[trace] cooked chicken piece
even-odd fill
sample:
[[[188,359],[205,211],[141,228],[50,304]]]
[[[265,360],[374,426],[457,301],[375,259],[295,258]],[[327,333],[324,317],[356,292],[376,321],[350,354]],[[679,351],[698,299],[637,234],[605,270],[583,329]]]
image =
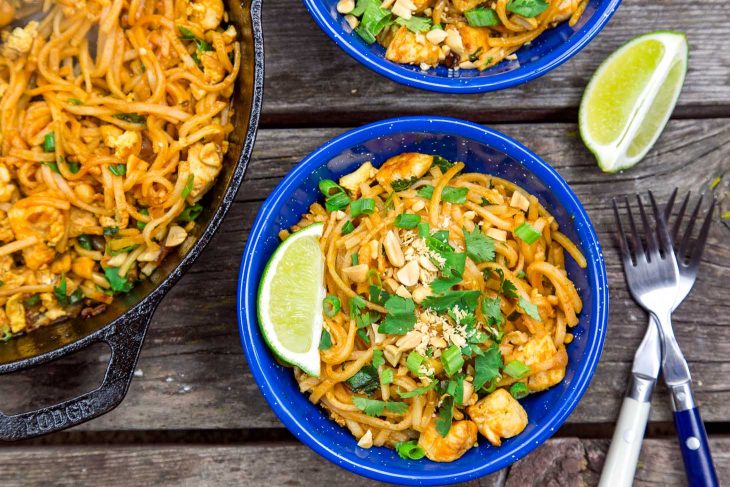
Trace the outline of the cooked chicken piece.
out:
[[[382,186],[389,187],[400,184],[407,185],[411,182],[413,182],[427,173],[433,162],[433,156],[419,153],[402,153],[387,160],[379,170],[376,175],[376,179]]]
[[[463,13],[476,7],[485,2],[485,0],[452,0],[452,4],[459,13]]]
[[[480,400],[474,405],[467,408],[468,415],[476,424],[480,433],[486,437],[490,443],[496,446],[501,445],[501,438],[510,438],[522,432],[528,423],[527,413],[517,400],[506,390],[500,388]]]
[[[219,148],[217,144],[212,142],[205,144],[199,142],[195,144],[188,149],[188,159],[191,173],[193,174],[193,187],[188,199],[192,203],[197,202],[212,186],[216,177],[222,169],[222,156]]]
[[[38,35],[38,29],[39,23],[36,21],[31,21],[24,27],[17,27],[13,29],[4,41],[2,48],[2,55],[10,59],[16,59],[22,55],[27,54],[31,49],[33,42]]]
[[[529,366],[543,363],[549,360],[558,353],[553,340],[548,334],[538,338],[532,338],[523,345],[517,347],[513,350],[512,354],[505,357],[506,363],[513,360],[518,360]]]
[[[339,179],[339,185],[350,192],[353,196],[359,193],[360,185],[367,182],[374,177],[377,171],[369,161],[360,166],[357,170],[344,176]]]
[[[10,328],[13,333],[18,333],[22,331],[26,328],[26,322],[25,309],[23,303],[23,293],[17,293],[9,298],[5,305],[5,312],[10,324]]]
[[[203,67],[204,78],[207,83],[212,84],[220,82],[225,77],[225,72],[216,52],[210,51],[200,53],[199,58]]]
[[[92,273],[95,267],[95,261],[89,257],[82,256],[76,258],[73,262],[72,267],[72,271],[77,275],[86,279],[92,279]]]
[[[69,238],[77,237],[84,234],[99,234],[100,223],[96,216],[90,212],[71,206],[69,213],[70,222],[69,227]]]
[[[435,0],[412,0],[414,5],[415,5],[415,13],[420,13],[427,9],[428,8],[433,6],[435,2]]]
[[[565,367],[557,367],[550,370],[539,372],[529,377],[527,381],[528,389],[532,392],[542,391],[551,387],[561,382],[565,375]]]
[[[420,435],[418,443],[426,452],[426,457],[435,462],[451,462],[461,457],[466,451],[475,446],[477,439],[477,426],[474,422],[467,420],[453,422],[449,431],[446,437],[442,437],[436,429],[436,425],[435,420],[432,420]]]
[[[462,57],[461,61],[474,61],[479,58],[480,55],[486,53],[490,48],[488,41],[490,29],[483,27],[472,27],[467,25],[463,25],[458,29],[462,40],[463,52],[459,53]]]
[[[418,65],[425,64],[432,67],[438,65],[440,51],[439,47],[426,40],[424,34],[416,34],[407,29],[405,26],[401,26],[397,31],[393,39],[389,44],[386,51],[386,58],[391,61],[404,64],[413,64]],[[418,42],[419,38],[424,41]]]
[[[190,2],[188,8],[188,12],[191,21],[198,25],[204,30],[212,30],[218,27],[223,18],[224,8],[222,0],[196,0]]]

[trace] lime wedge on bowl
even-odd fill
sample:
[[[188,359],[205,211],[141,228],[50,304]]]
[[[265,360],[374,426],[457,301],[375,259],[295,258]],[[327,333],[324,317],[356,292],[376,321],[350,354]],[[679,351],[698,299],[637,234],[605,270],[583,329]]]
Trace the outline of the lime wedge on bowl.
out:
[[[323,277],[324,273],[324,257],[320,249],[319,242],[323,229],[323,224],[316,223],[292,234],[281,243],[272,256],[264,270],[259,286],[258,297],[258,320],[263,336],[269,347],[279,359],[289,364],[297,366],[311,376],[319,376],[320,370],[319,342],[322,330],[322,302],[325,293]]]
[[[636,37],[611,54],[596,71],[585,90],[580,106],[579,117],[580,134],[585,144],[595,156],[601,169],[606,172],[614,172],[632,167],[642,159],[651,148],[661,133],[673,110],[680,93],[686,73],[688,58],[688,44],[684,33],[665,31],[658,31]]]

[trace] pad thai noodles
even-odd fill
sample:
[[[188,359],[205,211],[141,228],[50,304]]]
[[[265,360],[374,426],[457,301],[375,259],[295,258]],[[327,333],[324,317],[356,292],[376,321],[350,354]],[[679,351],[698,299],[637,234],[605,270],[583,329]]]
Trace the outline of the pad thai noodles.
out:
[[[524,431],[529,419],[519,399],[562,382],[568,361],[566,346],[574,339],[570,329],[578,324],[582,302],[566,271],[565,258],[572,258],[580,268],[587,266],[584,257],[536,198],[510,182],[487,174],[464,172],[464,164],[421,153],[402,153],[387,160],[378,170],[369,162],[337,181],[320,181],[325,203],[315,203],[291,232],[320,221],[324,224],[320,245],[325,259],[323,315],[324,323],[320,347],[321,372],[316,378],[295,367],[294,374],[302,392],[357,438],[360,447],[385,446],[393,448],[404,458],[451,462],[477,444],[479,432],[493,446]],[[287,229],[279,234],[283,240],[290,234]]]
[[[484,0],[338,0],[337,11],[345,15],[345,20],[364,41],[370,44],[377,42],[386,48],[385,56],[388,60],[403,64],[418,65],[424,70],[440,65],[455,69],[487,69],[506,59],[516,59],[515,51],[532,41],[544,31],[567,20],[571,26],[576,25],[589,0],[499,0],[488,2]]]
[[[135,0],[66,0],[35,2],[2,0],[0,6],[1,41],[0,66],[0,339],[72,317],[88,317],[102,312],[117,294],[130,291],[135,282],[150,275],[170,252],[184,244],[202,209],[200,199],[212,186],[221,169],[232,126],[231,97],[242,57],[235,28],[228,24],[222,0],[143,2]]]

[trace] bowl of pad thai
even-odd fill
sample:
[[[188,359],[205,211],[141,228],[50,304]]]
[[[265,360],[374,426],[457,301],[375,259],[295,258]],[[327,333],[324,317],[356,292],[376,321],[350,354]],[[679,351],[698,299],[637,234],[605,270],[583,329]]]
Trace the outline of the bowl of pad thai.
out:
[[[54,1],[0,0],[0,374],[51,360],[101,340],[111,346],[111,361],[101,388],[51,408],[10,416],[0,413],[0,439],[20,439],[68,427],[109,411],[121,401],[130,383],[145,332],[159,301],[207,244],[234,198],[250,156],[260,108],[263,79],[263,52],[260,28],[260,1],[247,5],[219,0],[140,2],[124,0]]]
[[[268,403],[294,435],[326,458],[351,471],[381,481],[420,485],[462,482],[497,471],[520,459],[552,435],[573,411],[588,385],[599,360],[606,330],[608,295],[602,252],[590,219],[567,183],[551,167],[519,143],[495,131],[465,121],[436,117],[405,117],[369,124],[336,137],[303,159],[275,189],[260,209],[249,236],[239,276],[238,313],[243,346],[252,373]]]
[[[427,90],[451,93],[472,93],[493,91],[518,85],[545,74],[574,56],[598,34],[619,6],[620,0],[304,0],[305,5],[317,23],[334,42],[359,62],[381,75],[406,85]]]

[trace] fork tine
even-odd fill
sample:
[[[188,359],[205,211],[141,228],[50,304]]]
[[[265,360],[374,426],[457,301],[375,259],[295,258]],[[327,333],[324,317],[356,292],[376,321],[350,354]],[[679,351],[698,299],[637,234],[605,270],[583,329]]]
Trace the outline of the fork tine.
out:
[[[642,243],[637,231],[635,223],[632,212],[630,206],[628,196],[624,196],[625,204],[630,224],[630,228],[632,237],[632,246],[634,253],[634,259],[638,262],[639,258],[644,255],[644,251]]]
[[[704,246],[706,242],[712,220],[712,216],[714,212],[716,202],[714,198],[711,201],[710,207],[705,215],[705,219],[699,233],[698,237],[693,246],[692,252],[686,265],[691,267],[699,265],[699,262],[704,249]]]
[[[696,220],[704,200],[704,194],[701,194],[699,199],[689,219],[689,221],[683,237],[676,253],[678,262],[684,262],[688,253],[689,245]]]
[[[683,201],[676,219],[673,225],[671,235],[672,241],[676,243],[677,241],[678,231],[682,221],[690,198],[691,192],[688,192],[685,197]]]
[[[664,216],[665,222],[668,222],[671,216],[671,212],[679,189],[675,187],[669,199],[669,200],[665,206],[664,212]],[[651,197],[653,203],[653,196],[651,196]],[[650,194],[651,195],[651,191]]]
[[[645,211],[641,197],[637,193],[636,198],[638,203],[640,214],[643,224],[647,247],[646,249],[648,260],[653,259],[655,255],[658,255],[659,249],[656,235],[658,230],[654,226],[650,224]],[[657,226],[660,220],[661,219],[657,219]]]
[[[614,214],[618,226],[619,232],[619,236],[620,248],[622,256],[625,262],[628,263],[632,261],[632,258],[627,241],[622,221],[619,215],[618,207],[615,196],[613,199],[612,197]]]
[[[658,206],[654,197],[653,193],[649,190],[649,196],[654,215],[657,222],[657,232],[659,239],[660,250],[666,255],[672,250],[672,243],[666,228],[666,217],[662,219]],[[677,192],[676,187],[667,205],[670,210]]]

